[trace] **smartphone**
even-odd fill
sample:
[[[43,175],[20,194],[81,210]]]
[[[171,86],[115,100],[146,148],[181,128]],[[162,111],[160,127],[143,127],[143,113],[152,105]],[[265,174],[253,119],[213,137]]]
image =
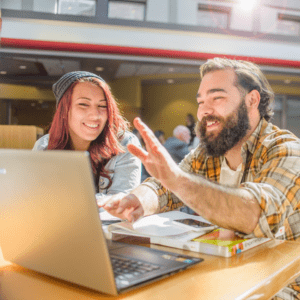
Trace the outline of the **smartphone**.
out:
[[[208,223],[200,221],[193,219],[189,218],[187,219],[181,219],[173,220],[173,223],[177,225],[183,226],[190,229],[191,230],[201,231],[205,228],[206,229],[211,229],[215,228],[215,225]]]

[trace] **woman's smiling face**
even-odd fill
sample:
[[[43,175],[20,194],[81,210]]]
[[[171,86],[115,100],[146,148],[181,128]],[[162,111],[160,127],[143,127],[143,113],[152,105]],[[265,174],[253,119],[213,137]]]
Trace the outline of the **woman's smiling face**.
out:
[[[108,118],[107,105],[107,101],[102,88],[90,82],[80,82],[74,87],[71,100],[71,106],[68,115],[69,131],[73,148],[76,150],[84,151],[88,149],[91,142],[97,138],[100,135],[104,128]]]

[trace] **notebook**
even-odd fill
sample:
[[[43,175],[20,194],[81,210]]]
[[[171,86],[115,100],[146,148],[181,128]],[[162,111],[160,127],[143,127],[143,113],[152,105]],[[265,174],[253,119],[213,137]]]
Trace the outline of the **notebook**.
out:
[[[128,290],[160,279],[199,263],[203,259],[161,251],[151,248],[109,241],[105,239],[96,201],[94,184],[88,152],[66,151],[41,151],[0,149],[0,244],[5,259],[29,269],[108,294],[115,295]],[[130,268],[125,275],[116,275],[111,263],[119,259],[133,259],[134,263],[126,263]],[[141,273],[135,268],[138,264],[147,265]]]

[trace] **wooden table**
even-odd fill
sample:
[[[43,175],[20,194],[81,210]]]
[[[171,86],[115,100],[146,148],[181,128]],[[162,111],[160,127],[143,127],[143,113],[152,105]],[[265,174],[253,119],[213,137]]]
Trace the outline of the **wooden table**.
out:
[[[185,253],[204,258],[204,262],[180,273],[116,297],[103,294],[63,281],[52,278],[5,261],[0,250],[0,299],[11,300],[46,300],[50,299],[61,300],[122,299],[142,300],[155,299],[189,299],[213,300],[220,299],[249,299],[252,295],[251,299],[268,299],[300,275],[300,243],[294,242],[273,240],[231,258],[212,256],[159,246],[151,245],[152,248],[163,249],[179,253]]]

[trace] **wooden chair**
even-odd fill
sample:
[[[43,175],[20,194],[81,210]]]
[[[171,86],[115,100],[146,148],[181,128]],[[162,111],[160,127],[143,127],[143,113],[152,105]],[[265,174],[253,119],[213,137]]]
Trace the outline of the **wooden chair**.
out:
[[[23,149],[32,149],[37,139],[44,134],[44,130],[40,127],[23,125],[0,125],[0,148]]]

